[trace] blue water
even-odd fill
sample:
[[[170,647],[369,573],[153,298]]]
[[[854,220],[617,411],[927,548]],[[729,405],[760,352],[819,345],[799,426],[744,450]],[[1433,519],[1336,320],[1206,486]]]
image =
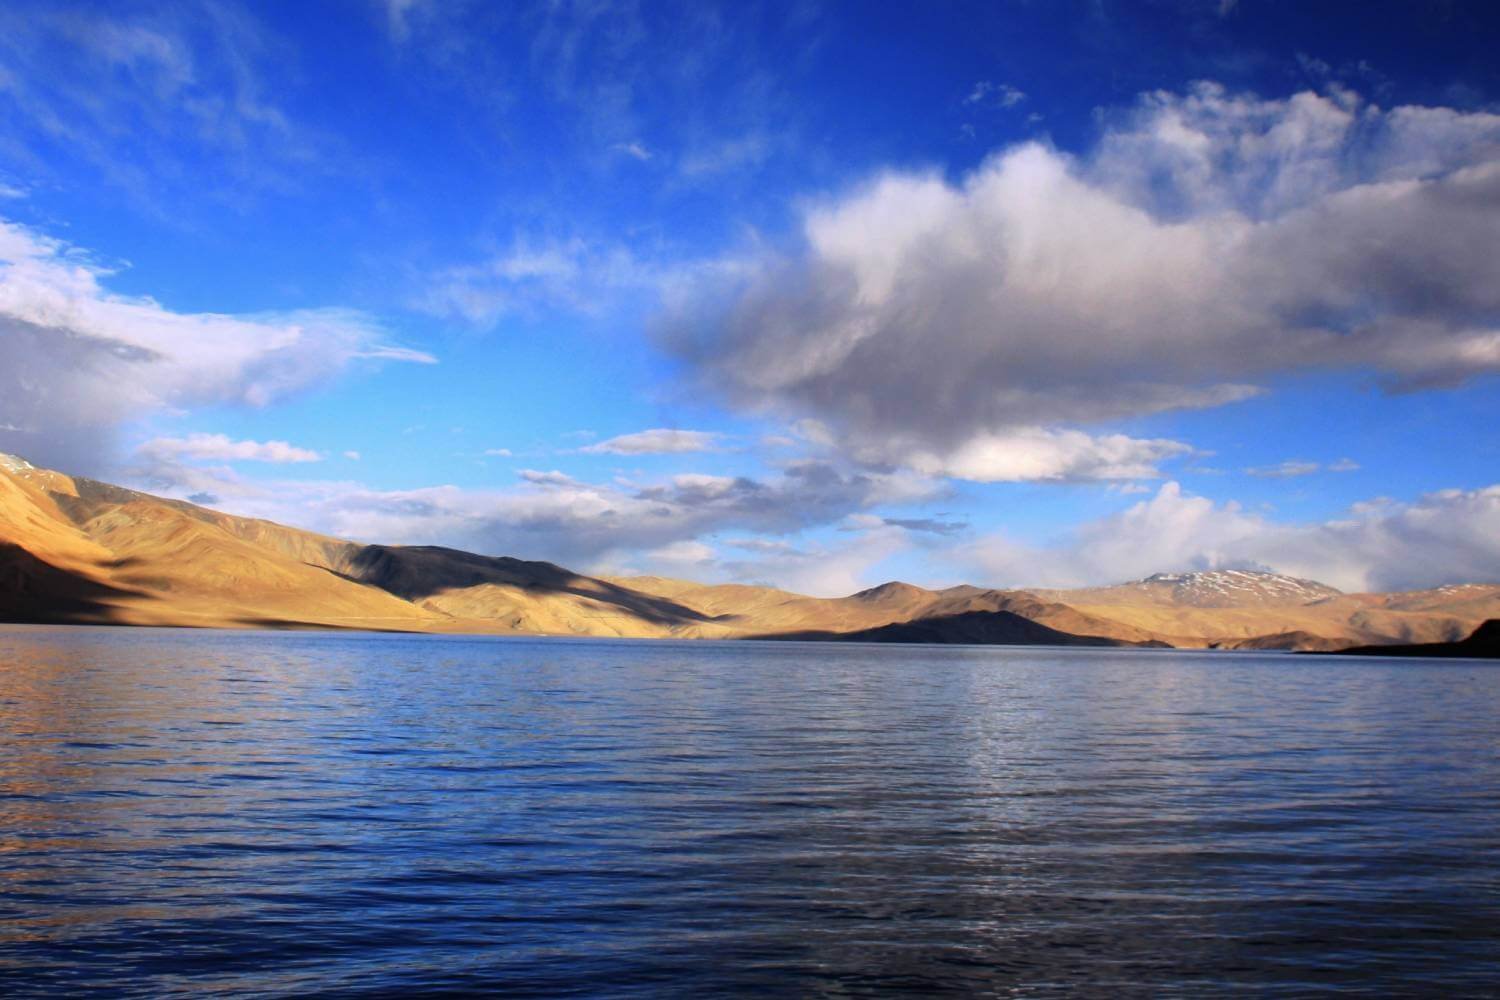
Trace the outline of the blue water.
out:
[[[0,993],[110,996],[463,994],[636,996],[940,994],[1483,994],[1500,995],[1500,669],[1480,664],[1146,651],[636,642],[0,627]]]

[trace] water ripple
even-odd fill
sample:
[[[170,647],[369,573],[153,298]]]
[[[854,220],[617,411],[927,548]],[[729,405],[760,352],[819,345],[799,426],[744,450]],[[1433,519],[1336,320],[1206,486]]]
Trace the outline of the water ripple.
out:
[[[1482,664],[1327,660],[1266,654],[628,642],[0,627],[0,991],[9,996],[329,995],[830,996],[968,994],[1496,995],[1500,975],[1500,672]]]

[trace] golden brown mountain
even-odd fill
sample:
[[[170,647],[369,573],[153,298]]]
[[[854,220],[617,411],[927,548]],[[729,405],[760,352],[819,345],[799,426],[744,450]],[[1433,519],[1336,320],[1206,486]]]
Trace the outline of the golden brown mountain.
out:
[[[1459,641],[1483,622],[1500,614],[1500,585],[1465,584],[1422,591],[1381,594],[1347,594],[1313,581],[1247,570],[1215,570],[1180,574],[1160,574],[1140,581],[1108,587],[1033,591],[1040,598],[1065,603],[1083,613],[1139,627],[1177,646],[1317,650],[1362,645]]]
[[[523,632],[604,635],[727,635],[703,613],[548,564],[479,556],[440,548],[368,546],[254,519],[242,518],[86,479],[76,479],[8,457],[0,461],[0,620],[240,627],[293,625],[414,631]]]
[[[700,584],[656,577],[602,578],[579,574],[549,563],[479,555],[440,547],[365,545],[37,468],[11,456],[0,456],[0,620],[235,627],[316,627],[414,631],[690,638],[807,638],[886,641],[1218,646],[1228,648],[1330,649],[1359,644],[1453,641],[1468,635],[1486,618],[1500,617],[1500,586],[1467,585],[1413,593],[1348,595],[1314,582],[1245,571],[1165,575],[1114,587],[1069,591],[1015,591],[962,586],[934,591],[895,581],[842,598],[816,598],[766,587]]]

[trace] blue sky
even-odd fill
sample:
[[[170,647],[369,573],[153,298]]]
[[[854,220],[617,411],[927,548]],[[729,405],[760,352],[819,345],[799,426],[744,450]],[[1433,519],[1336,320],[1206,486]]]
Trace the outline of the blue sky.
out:
[[[1500,578],[1500,71],[1492,56],[1500,19],[1485,3],[1056,2],[902,4],[327,3],[8,3],[0,25],[0,448],[61,468],[363,540],[447,544],[612,573],[651,572],[840,593],[896,576],[928,584],[1071,585],[1216,565],[1272,567],[1360,590]]]

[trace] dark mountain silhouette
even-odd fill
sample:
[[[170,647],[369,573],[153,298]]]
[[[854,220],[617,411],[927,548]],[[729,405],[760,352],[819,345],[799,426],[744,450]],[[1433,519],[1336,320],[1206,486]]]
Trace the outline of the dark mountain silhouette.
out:
[[[1362,646],[1337,650],[1338,654],[1372,656],[1442,658],[1500,658],[1500,619],[1492,619],[1483,623],[1467,638],[1454,642],[1375,646]]]
[[[927,617],[849,632],[810,631],[760,635],[750,638],[784,640],[828,640],[850,642],[996,645],[1123,646],[1171,647],[1161,641],[1135,642],[1101,636],[1072,634],[1054,629],[1009,611],[971,611],[954,614]]]

